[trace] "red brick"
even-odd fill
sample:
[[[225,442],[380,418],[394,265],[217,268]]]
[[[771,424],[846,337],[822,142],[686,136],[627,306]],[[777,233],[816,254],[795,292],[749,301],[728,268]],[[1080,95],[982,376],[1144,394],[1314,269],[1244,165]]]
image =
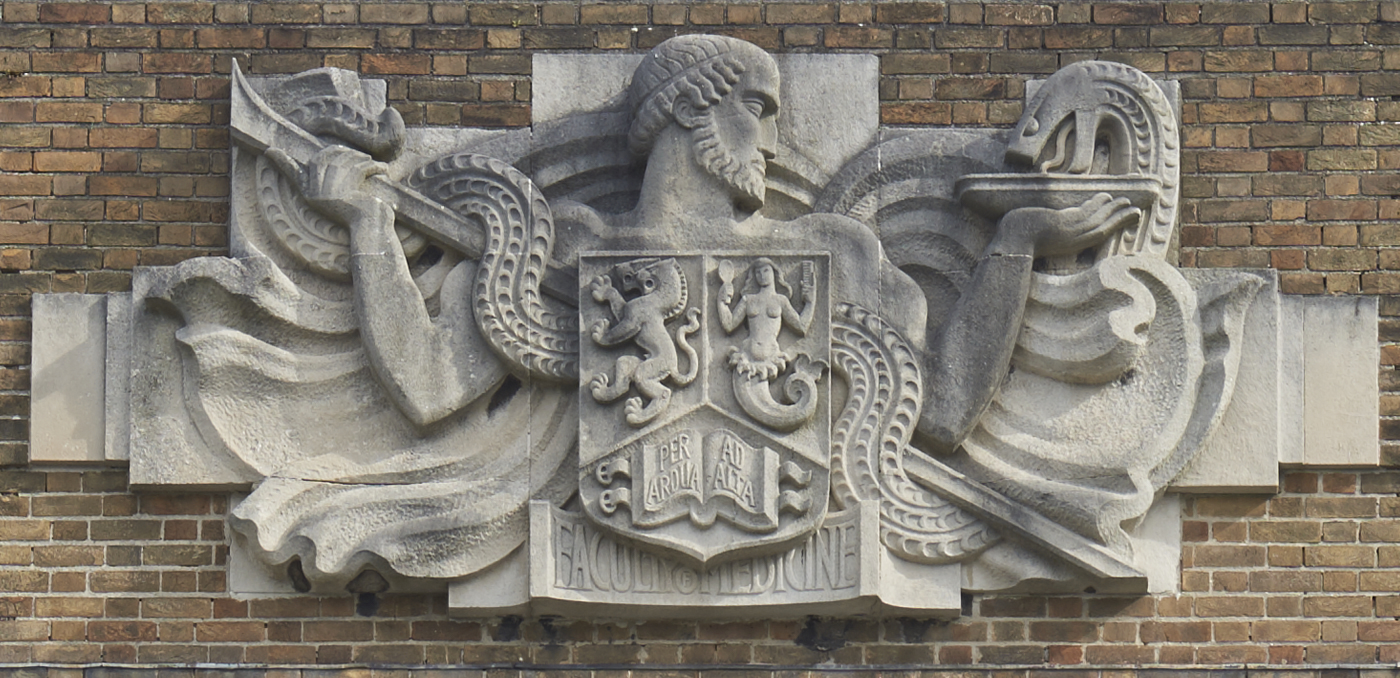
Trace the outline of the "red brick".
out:
[[[154,622],[132,621],[96,621],[88,623],[87,638],[93,642],[149,642],[157,640],[157,626]]]
[[[361,67],[364,73],[371,74],[428,74],[431,70],[431,56],[422,54],[366,54],[361,59]]]
[[[303,626],[303,633],[305,641],[318,642],[345,642],[368,641],[373,639],[373,624],[368,621],[308,621]]]
[[[6,619],[0,621],[0,642],[15,643],[31,643],[48,641],[50,637],[50,622],[38,620],[20,620]]]
[[[256,24],[302,24],[317,23],[322,20],[323,14],[321,5],[306,3],[268,2],[270,3],[253,3],[251,7],[251,21]]]
[[[585,25],[594,24],[613,25],[646,24],[648,20],[648,7],[644,5],[618,4],[585,4],[580,9],[580,23]]]
[[[159,2],[147,4],[146,9],[146,20],[153,24],[190,24],[211,23],[214,15],[214,4],[206,2],[201,3],[183,2]]]
[[[1375,642],[1393,642],[1400,641],[1400,621],[1391,620],[1383,621],[1360,621],[1357,626],[1357,639],[1362,641]]]
[[[211,621],[196,623],[196,638],[201,642],[260,642],[265,640],[266,623],[259,621]]]
[[[36,54],[32,56],[31,71],[43,73],[98,73],[102,71],[101,55],[94,52],[59,52],[47,54]]]
[[[36,122],[62,122],[95,123],[102,121],[103,109],[101,103],[51,102],[41,102],[36,105]]]
[[[1321,640],[1321,622],[1306,620],[1262,620],[1251,623],[1251,639],[1256,641],[1271,642],[1304,642]]]
[[[1142,624],[1140,631],[1142,641],[1146,643],[1175,642],[1189,642],[1198,643],[1211,641],[1211,626],[1209,622],[1201,621],[1173,622],[1149,621]]]
[[[984,22],[989,25],[1028,26],[1039,26],[1052,24],[1054,15],[1052,7],[1048,5],[1030,4],[993,4],[985,7],[984,14]]]
[[[771,24],[827,24],[835,22],[837,17],[836,6],[831,4],[794,4],[783,3],[768,5],[765,9],[767,22]]]
[[[141,604],[141,616],[147,618],[191,618],[200,619],[208,617],[210,613],[210,600],[206,598],[168,597],[144,599]]]
[[[242,28],[221,27],[200,29],[195,33],[198,46],[207,49],[254,49],[263,47],[266,43],[266,34],[262,28]]]
[[[94,2],[92,3],[47,3],[39,5],[39,21],[47,23],[68,23],[91,24],[105,23],[110,20],[111,10],[109,5]]]
[[[397,3],[369,3],[361,4],[359,8],[360,22],[366,24],[424,24],[429,23],[429,5],[421,3]]]
[[[526,4],[488,3],[470,5],[469,12],[469,21],[472,25],[509,26],[536,25],[538,21],[536,9],[533,5]]]
[[[1195,604],[1196,614],[1202,617],[1258,617],[1263,616],[1264,608],[1264,602],[1262,598],[1253,597],[1207,596],[1197,597]]]
[[[142,513],[157,515],[200,515],[210,513],[210,500],[207,495],[191,494],[150,494],[141,496],[140,509]]]
[[[47,172],[95,172],[101,168],[101,154],[92,152],[64,151],[50,151],[34,153],[34,167],[36,171]]]
[[[1133,25],[1144,25],[1160,23],[1163,17],[1163,8],[1161,3],[1107,3],[1093,5],[1093,19],[1095,23],[1104,24]]]
[[[916,2],[883,3],[876,5],[876,21],[881,23],[896,24],[917,24],[940,23],[944,20],[945,8],[944,3]]]
[[[1305,596],[1303,603],[1303,613],[1309,617],[1352,617],[1371,616],[1373,604],[1372,599],[1367,596]]]

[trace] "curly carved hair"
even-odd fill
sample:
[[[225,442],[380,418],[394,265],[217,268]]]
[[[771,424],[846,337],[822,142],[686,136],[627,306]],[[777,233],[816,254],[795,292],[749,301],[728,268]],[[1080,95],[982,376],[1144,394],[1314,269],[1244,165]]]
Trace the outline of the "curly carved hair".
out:
[[[733,88],[742,73],[752,68],[770,68],[776,73],[776,65],[768,54],[752,43],[726,36],[704,35],[685,35],[666,40],[653,49],[636,69],[629,87],[629,97],[633,118],[628,137],[629,148],[633,154],[644,155],[650,151],[660,133],[674,120],[673,112],[676,99],[684,94],[697,110],[703,110],[720,102]]]

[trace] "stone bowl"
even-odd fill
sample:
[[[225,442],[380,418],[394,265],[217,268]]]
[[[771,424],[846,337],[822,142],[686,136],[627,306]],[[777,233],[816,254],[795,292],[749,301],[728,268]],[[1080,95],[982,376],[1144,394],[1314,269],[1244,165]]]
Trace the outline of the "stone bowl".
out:
[[[970,174],[959,179],[954,187],[963,205],[980,215],[996,221],[1011,210],[1024,207],[1039,207],[1053,209],[1062,209],[1079,206],[1099,193],[1106,193],[1116,198],[1124,197],[1146,214],[1161,195],[1161,182],[1155,178],[1126,175],[1031,174]]]

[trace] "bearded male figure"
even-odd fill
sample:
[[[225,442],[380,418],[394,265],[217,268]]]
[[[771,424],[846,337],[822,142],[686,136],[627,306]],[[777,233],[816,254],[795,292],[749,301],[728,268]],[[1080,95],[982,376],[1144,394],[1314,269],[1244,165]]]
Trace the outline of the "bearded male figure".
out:
[[[1021,208],[1003,217],[957,306],[948,317],[928,317],[919,286],[885,257],[876,234],[862,224],[842,215],[815,213],[787,222],[763,217],[765,163],[776,155],[780,73],[772,56],[751,43],[723,36],[695,35],[672,38],[657,46],[636,69],[628,91],[633,118],[627,139],[632,153],[646,156],[646,169],[637,207],[622,215],[603,215],[579,205],[554,205],[557,220],[580,222],[580,237],[558,243],[555,258],[568,263],[581,250],[818,250],[832,253],[832,298],[874,311],[922,354],[925,401],[919,426],[922,444],[938,452],[951,451],[965,437],[992,398],[1010,361],[1030,285],[1034,258],[1076,253],[1098,244],[1141,216],[1127,201],[1100,194],[1079,207],[1063,210]]]

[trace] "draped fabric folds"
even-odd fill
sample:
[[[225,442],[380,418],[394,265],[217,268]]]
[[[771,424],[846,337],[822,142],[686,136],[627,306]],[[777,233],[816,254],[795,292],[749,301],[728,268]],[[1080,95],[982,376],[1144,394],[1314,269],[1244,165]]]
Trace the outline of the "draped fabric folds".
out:
[[[186,323],[175,335],[185,348],[186,382],[194,387],[188,406],[207,443],[221,447],[265,478],[233,512],[233,523],[271,563],[299,557],[308,576],[350,572],[365,564],[385,565],[406,577],[457,578],[484,568],[520,546],[527,531],[526,505],[532,497],[560,503],[572,492],[577,406],[571,390],[504,379],[490,394],[423,430],[414,426],[396,408],[374,376],[357,333],[352,302],[317,298],[292,282],[266,257],[205,259],[185,263],[147,299],[168,302]]]

